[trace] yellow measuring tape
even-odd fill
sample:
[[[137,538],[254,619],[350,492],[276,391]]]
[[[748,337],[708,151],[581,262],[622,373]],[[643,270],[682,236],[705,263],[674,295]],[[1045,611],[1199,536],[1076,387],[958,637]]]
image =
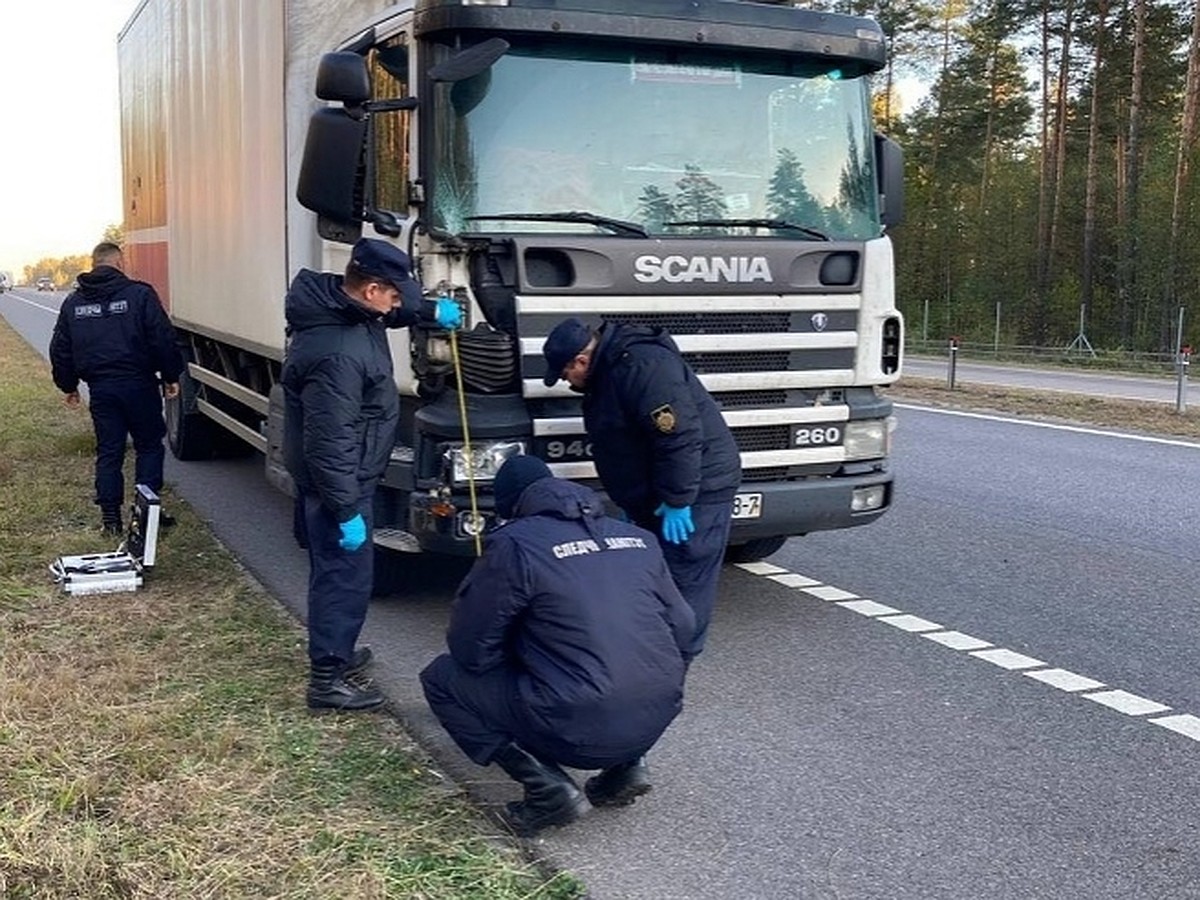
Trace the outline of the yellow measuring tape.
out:
[[[456,377],[459,409],[464,443],[463,449],[467,475],[471,508],[471,521],[474,534],[475,551],[477,557],[482,555],[482,520],[479,516],[467,411],[458,347],[456,329],[451,329],[449,333],[452,359]]]

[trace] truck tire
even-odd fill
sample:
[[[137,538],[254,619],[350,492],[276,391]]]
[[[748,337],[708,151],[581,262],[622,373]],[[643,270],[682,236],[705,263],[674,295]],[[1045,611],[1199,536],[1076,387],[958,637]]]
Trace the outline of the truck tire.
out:
[[[174,456],[181,461],[196,461],[210,459],[213,455],[215,425],[196,408],[198,386],[185,367],[180,377],[178,397],[166,400],[164,406],[168,443]]]
[[[731,545],[727,548],[725,560],[732,563],[741,563],[758,561],[778,551],[787,540],[787,536],[774,536],[765,538],[754,539],[741,544]]]

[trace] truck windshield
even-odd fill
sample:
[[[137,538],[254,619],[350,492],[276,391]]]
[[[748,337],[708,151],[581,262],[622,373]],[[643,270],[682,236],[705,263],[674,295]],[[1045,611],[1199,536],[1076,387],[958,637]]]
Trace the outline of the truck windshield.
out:
[[[674,48],[615,51],[606,45],[517,42],[487,71],[463,82],[436,84],[432,164],[432,225],[450,233],[478,231],[604,231],[597,224],[561,216],[572,211],[639,225],[652,235],[745,235],[747,220],[780,220],[837,239],[868,239],[880,235],[868,87],[864,78],[842,80],[839,72],[807,61]],[[493,218],[505,212],[524,214],[522,219]],[[786,229],[762,234],[796,237]]]

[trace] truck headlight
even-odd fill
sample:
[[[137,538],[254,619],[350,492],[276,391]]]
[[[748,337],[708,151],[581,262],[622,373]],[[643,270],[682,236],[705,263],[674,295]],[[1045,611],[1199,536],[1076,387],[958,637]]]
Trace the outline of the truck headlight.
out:
[[[526,446],[521,442],[506,441],[472,446],[470,456],[471,473],[475,481],[491,481],[505,461],[511,457],[523,454]],[[464,484],[468,482],[468,456],[462,445],[446,449],[444,456],[450,471],[452,480],[455,484]]]
[[[844,449],[846,461],[886,457],[889,451],[890,435],[894,427],[894,417],[882,419],[851,421],[846,424],[844,432]]]
[[[445,364],[452,364],[453,356],[449,338],[439,335],[431,335],[425,342],[425,352],[428,359],[434,363]]]

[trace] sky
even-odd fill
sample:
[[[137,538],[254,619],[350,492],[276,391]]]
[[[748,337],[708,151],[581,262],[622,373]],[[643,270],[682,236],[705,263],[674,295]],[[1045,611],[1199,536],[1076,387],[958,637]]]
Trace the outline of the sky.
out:
[[[141,0],[0,0],[0,193],[0,269],[21,278],[24,266],[34,264],[38,259],[90,253],[108,225],[121,223],[118,81],[116,49],[117,36]]]

